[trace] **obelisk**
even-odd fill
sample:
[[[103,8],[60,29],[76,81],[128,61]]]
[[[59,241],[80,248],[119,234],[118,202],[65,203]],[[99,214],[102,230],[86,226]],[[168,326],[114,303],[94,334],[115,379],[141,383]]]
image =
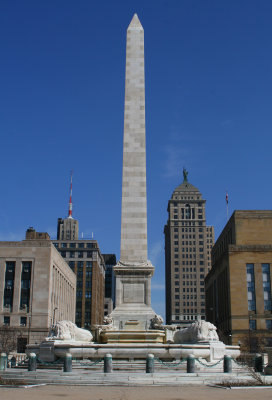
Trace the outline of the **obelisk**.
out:
[[[146,156],[145,123],[145,88],[144,65],[144,31],[136,13],[127,30],[126,63],[125,96],[123,153],[122,200],[121,235],[121,253],[120,260],[114,269],[116,277],[116,308],[111,314],[114,320],[115,329],[128,329],[133,326],[133,322],[142,330],[149,328],[150,320],[155,314],[151,307],[151,278],[155,269],[147,259],[147,216],[146,193]]]

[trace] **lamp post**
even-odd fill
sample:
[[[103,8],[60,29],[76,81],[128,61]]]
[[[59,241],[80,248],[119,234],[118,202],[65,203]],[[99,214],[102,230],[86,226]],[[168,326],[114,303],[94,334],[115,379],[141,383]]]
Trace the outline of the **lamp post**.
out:
[[[55,313],[57,309],[58,311],[58,307],[55,307],[53,311],[53,327],[55,324]]]

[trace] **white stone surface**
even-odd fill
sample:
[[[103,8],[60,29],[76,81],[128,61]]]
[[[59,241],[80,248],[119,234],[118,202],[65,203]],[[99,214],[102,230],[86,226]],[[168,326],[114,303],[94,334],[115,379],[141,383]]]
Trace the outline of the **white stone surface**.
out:
[[[219,339],[216,330],[218,329],[214,325],[209,322],[203,320],[199,320],[192,324],[187,328],[182,329],[178,331],[174,334],[174,343],[181,343],[179,344],[188,343],[196,343],[202,341],[219,341]]]
[[[138,263],[147,261],[147,223],[146,200],[146,163],[145,128],[145,89],[144,66],[144,31],[136,13],[127,29],[126,66],[125,95],[124,131],[123,152],[123,169],[122,192],[122,210],[121,233],[121,261],[125,263],[128,262],[134,262]]]
[[[46,339],[51,340],[63,340],[67,341],[72,340],[70,341],[88,342],[92,342],[93,337],[90,331],[80,328],[78,328],[75,324],[70,321],[64,321],[58,321],[52,328],[51,332],[51,336]]]

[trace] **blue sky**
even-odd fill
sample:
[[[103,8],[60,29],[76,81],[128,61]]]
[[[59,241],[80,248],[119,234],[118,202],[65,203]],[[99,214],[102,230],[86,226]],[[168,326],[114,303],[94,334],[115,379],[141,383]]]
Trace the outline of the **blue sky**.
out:
[[[207,223],[215,226],[216,238],[226,222],[225,194],[228,189],[230,215],[234,209],[271,209],[272,53],[272,0],[227,0],[107,1],[9,0],[0,3],[0,116],[1,158],[0,240],[22,240],[27,227],[33,226],[39,231],[48,231],[52,237],[56,236],[57,217],[66,217],[68,209],[69,173],[74,170],[73,194],[74,216],[79,220],[80,230],[87,238],[93,233],[103,252],[114,252],[119,256],[120,244],[121,190],[126,29],[134,13],[138,14],[145,31],[147,166],[149,257],[156,268],[152,286],[152,303],[156,311],[164,315],[164,242],[163,229],[167,219],[167,203],[175,187],[182,183],[182,166],[189,170],[189,181],[199,188],[207,202],[206,209]]]

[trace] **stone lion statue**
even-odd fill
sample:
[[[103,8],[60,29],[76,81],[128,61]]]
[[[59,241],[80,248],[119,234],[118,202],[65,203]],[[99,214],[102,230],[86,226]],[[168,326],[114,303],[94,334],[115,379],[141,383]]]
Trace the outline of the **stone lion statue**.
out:
[[[174,337],[174,343],[178,344],[193,343],[205,341],[218,341],[219,339],[216,330],[217,329],[212,323],[202,320],[201,321],[197,321],[188,327],[175,332]]]
[[[113,326],[113,318],[109,315],[108,315],[104,317],[103,321],[103,325],[104,325],[108,328],[106,329],[111,329]]]
[[[70,321],[62,320],[64,321],[58,321],[52,328],[50,334],[50,339],[66,340],[70,340],[88,342],[92,342],[93,337],[90,331],[80,328],[78,328],[75,324]]]
[[[161,330],[164,329],[163,324],[163,318],[159,315],[155,314],[155,315],[150,321],[150,328],[153,329]]]

